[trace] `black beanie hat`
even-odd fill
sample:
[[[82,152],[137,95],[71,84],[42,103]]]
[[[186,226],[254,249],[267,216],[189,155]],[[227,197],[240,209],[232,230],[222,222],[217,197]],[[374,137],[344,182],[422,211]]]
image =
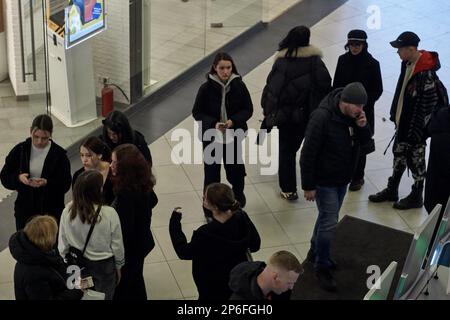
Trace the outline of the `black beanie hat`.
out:
[[[363,30],[356,29],[350,31],[347,36],[348,42],[355,41],[362,42],[366,42],[367,38],[367,35],[365,31]]]
[[[354,82],[349,84],[348,84],[342,91],[340,100],[347,103],[359,105],[360,104],[365,105],[367,102],[368,97],[365,89],[363,85],[359,82]]]

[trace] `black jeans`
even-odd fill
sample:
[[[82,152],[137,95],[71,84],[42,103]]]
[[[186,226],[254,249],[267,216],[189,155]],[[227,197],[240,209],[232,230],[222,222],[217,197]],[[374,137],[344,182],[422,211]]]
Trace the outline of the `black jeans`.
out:
[[[279,180],[279,186],[283,192],[297,192],[296,160],[296,154],[299,149],[304,137],[304,129],[303,125],[296,125],[288,124],[290,125],[285,125],[279,128],[279,168],[278,172]]]
[[[144,258],[140,259],[126,258],[126,262],[121,271],[121,279],[118,286],[116,288],[114,296],[114,300],[147,300],[147,296],[144,278],[143,275]]]
[[[217,155],[217,159],[223,159],[224,166],[227,180],[232,186],[233,191],[237,201],[238,201],[243,205],[245,204],[244,195],[244,189],[246,172],[242,157],[242,152],[240,142],[239,143],[235,137],[234,143],[226,144],[222,144],[217,142],[203,141],[204,159],[204,191],[209,184],[219,182],[221,181],[221,163],[220,162],[209,163],[205,157],[211,157],[216,158],[216,150],[222,152],[222,156]],[[227,159],[227,149],[229,151],[233,150],[233,156],[231,159]],[[205,149],[208,145],[211,149],[214,145],[214,151],[205,153]]]

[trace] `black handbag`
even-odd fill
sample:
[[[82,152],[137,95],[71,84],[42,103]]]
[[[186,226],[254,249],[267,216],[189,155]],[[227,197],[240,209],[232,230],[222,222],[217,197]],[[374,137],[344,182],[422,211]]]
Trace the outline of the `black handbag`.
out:
[[[66,261],[67,261],[68,265],[77,265],[80,269],[86,267],[88,263],[88,259],[84,257],[84,254],[86,250],[89,241],[96,223],[99,213],[101,209],[101,205],[97,209],[95,216],[90,228],[82,251],[72,246],[69,246],[69,248],[68,252],[65,257]]]

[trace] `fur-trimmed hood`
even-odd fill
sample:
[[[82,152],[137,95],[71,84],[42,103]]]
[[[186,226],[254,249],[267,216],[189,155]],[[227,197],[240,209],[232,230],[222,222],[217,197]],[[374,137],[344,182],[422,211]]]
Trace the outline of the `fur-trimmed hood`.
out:
[[[318,56],[322,59],[323,55],[322,51],[318,48],[312,45],[308,45],[310,46],[302,47],[297,47],[296,51],[292,57],[295,58],[306,58],[314,56]],[[276,52],[275,61],[279,58],[285,58],[285,56],[287,52],[287,48]]]

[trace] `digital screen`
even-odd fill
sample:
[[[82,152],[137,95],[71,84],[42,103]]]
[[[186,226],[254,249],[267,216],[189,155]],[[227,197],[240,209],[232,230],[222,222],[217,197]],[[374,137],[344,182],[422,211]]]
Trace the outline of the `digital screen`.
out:
[[[105,0],[71,0],[69,6],[65,8],[65,38],[66,48],[69,48],[74,45],[105,29],[106,25],[105,20]]]

